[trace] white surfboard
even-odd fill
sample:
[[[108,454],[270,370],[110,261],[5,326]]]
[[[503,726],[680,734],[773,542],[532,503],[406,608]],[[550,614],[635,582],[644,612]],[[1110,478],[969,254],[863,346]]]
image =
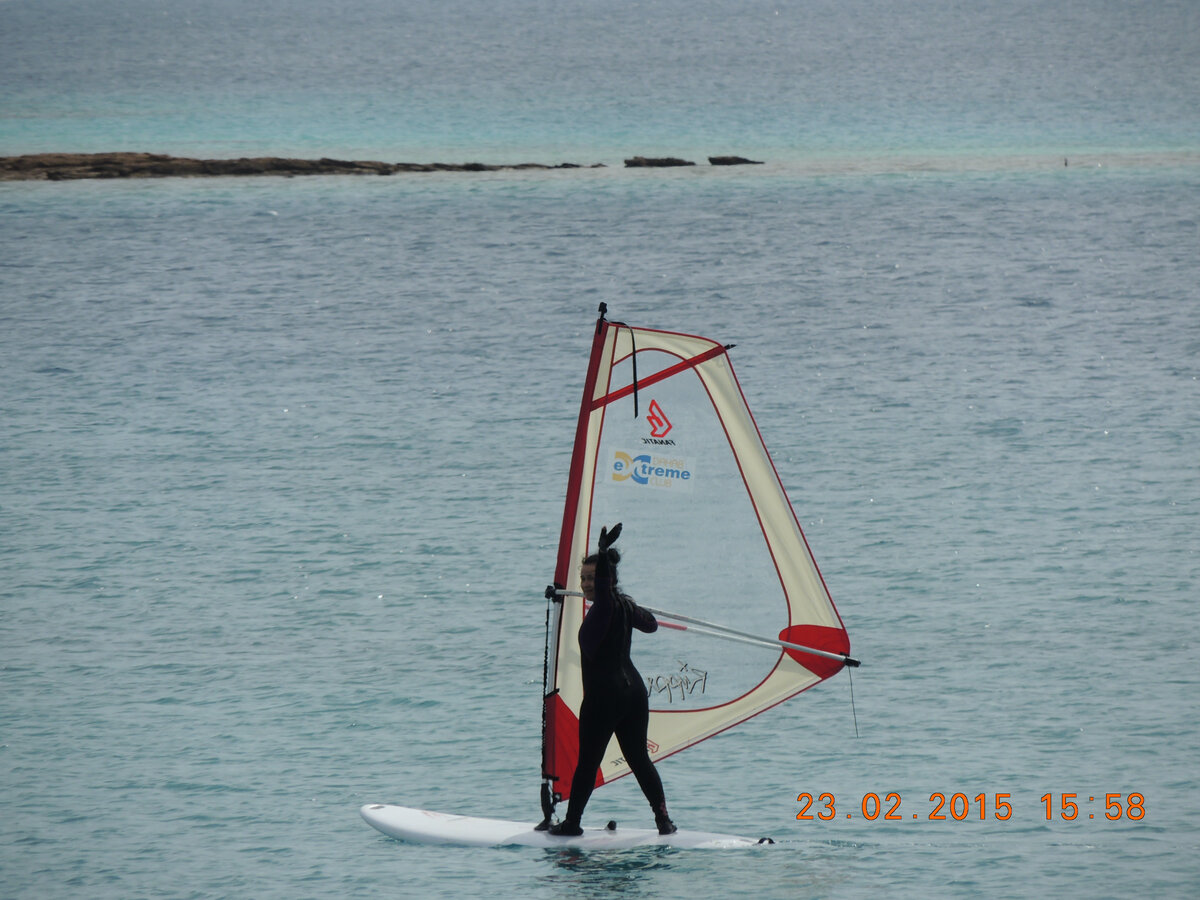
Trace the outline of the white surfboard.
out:
[[[367,804],[360,809],[361,815],[372,826],[389,837],[416,843],[461,846],[525,846],[556,848],[617,849],[659,845],[693,849],[730,849],[749,848],[771,843],[770,838],[756,839],[708,832],[680,830],[670,835],[660,835],[655,829],[633,828],[585,828],[582,836],[554,836],[546,831],[537,831],[532,823],[450,814],[384,804]]]

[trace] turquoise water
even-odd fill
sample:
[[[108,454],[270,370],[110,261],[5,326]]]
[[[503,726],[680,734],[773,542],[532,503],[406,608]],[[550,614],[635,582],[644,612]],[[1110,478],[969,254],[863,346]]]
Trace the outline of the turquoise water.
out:
[[[604,170],[400,177],[3,184],[0,195],[0,884],[6,897],[519,896],[776,897],[1193,895],[1200,888],[1194,606],[1200,520],[1196,114],[1180,100],[1196,93],[1192,4],[1026,6],[842,5],[816,16],[809,7],[642,6],[373,6],[116,4],[58,6],[54,23],[24,2],[0,3],[0,25],[21,30],[1,107],[3,149],[118,149],[318,155],[610,162]],[[864,668],[829,683],[661,765],[674,816],[681,825],[776,837],[776,847],[751,853],[440,851],[388,841],[358,820],[357,806],[372,800],[515,818],[535,816],[544,605],[591,322],[602,299],[619,319],[724,339]],[[621,155],[658,150],[766,157],[762,169],[624,171]],[[638,787],[624,780],[596,792],[588,818],[647,824]],[[815,102],[815,83],[828,87],[825,125],[801,130],[773,112]],[[837,817],[797,821],[800,793],[835,795]],[[1104,819],[1108,793],[1144,797],[1143,818]],[[862,797],[900,794],[902,819],[864,818]],[[967,817],[931,820],[934,793],[966,795]],[[976,125],[954,133],[946,104],[956,95]],[[960,91],[934,85],[950,57],[961,61]],[[420,100],[389,100],[385,82],[420,86]],[[1025,50],[1007,65],[982,52],[1001,41]],[[358,108],[359,72],[388,72]],[[753,36],[792,47],[748,54]],[[1059,816],[1066,793],[1081,807],[1074,821]],[[1048,88],[1048,67],[1074,75]]]
[[[0,5],[0,31],[20,37],[5,49],[5,90],[0,93],[0,150],[9,154],[50,150],[145,150],[194,156],[289,155],[440,161],[619,163],[625,156],[735,153],[773,160],[895,151],[1066,154],[1093,151],[1190,151],[1200,144],[1198,116],[1200,9],[1188,0],[1128,4],[1117,0],[1066,3],[834,0],[801,3],[658,0],[601,4],[582,0],[456,0],[438,4],[373,0],[350,4],[316,0],[202,0],[8,0]]]

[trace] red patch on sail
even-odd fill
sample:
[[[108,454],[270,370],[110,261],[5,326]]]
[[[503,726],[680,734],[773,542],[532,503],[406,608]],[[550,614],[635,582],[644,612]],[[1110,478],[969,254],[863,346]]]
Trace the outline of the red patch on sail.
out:
[[[850,646],[847,632],[842,628],[811,625],[797,625],[785,629],[779,633],[779,640],[845,656],[849,654]],[[785,653],[822,679],[830,677],[838,672],[844,665],[843,661],[797,650],[785,648]]]
[[[578,718],[557,693],[545,700],[546,732],[543,765],[543,776],[552,779],[554,792],[560,795],[563,800],[569,799],[572,781],[579,756],[579,727]],[[605,783],[602,775],[598,769],[595,787]]]

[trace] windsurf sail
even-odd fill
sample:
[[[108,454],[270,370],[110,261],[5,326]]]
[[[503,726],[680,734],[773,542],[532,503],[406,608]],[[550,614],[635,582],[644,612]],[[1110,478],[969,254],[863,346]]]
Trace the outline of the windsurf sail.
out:
[[[594,548],[601,527],[623,522],[621,587],[641,604],[657,612],[661,628],[653,636],[635,635],[632,658],[645,679],[651,706],[647,745],[654,761],[669,756],[757,715],[857,662],[849,657],[849,639],[741,391],[725,345],[703,337],[637,327],[607,320],[602,303],[593,339],[575,435],[553,585],[547,589],[547,646],[543,708],[542,801],[548,819],[555,803],[568,798],[578,752],[578,716],[583,693],[577,634],[586,609],[579,582],[581,560]],[[614,738],[597,775],[597,786],[629,772]]]

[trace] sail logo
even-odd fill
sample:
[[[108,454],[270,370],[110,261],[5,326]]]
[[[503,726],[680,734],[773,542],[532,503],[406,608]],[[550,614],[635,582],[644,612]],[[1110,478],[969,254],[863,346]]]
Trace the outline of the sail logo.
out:
[[[608,764],[613,767],[628,766],[625,756],[621,755],[610,760]],[[661,748],[659,744],[647,738],[646,743],[647,750],[652,754],[658,753]]]
[[[618,450],[613,453],[612,476],[613,481],[652,487],[669,488],[680,486],[689,486],[693,476],[684,459],[640,454],[636,456]]]
[[[651,427],[651,437],[657,439],[665,438],[671,430],[673,426],[671,422],[663,411],[656,399],[651,401],[649,408],[649,413],[646,418]]]
[[[679,671],[668,675],[645,676],[648,697],[653,698],[655,694],[666,694],[668,704],[674,701],[685,702],[697,691],[703,696],[706,689],[708,672],[692,668],[686,661],[680,661]]]

